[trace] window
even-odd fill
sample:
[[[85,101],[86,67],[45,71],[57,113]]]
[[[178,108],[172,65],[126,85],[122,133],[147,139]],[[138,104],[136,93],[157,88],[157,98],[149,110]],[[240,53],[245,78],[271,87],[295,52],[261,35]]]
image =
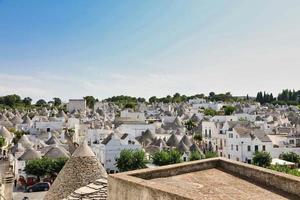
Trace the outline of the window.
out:
[[[211,138],[211,133],[212,133],[210,129],[209,131],[209,138]]]
[[[207,129],[205,129],[205,136],[207,139]]]
[[[294,144],[294,140],[289,140],[289,144]]]
[[[230,159],[230,154],[228,154],[228,159]]]
[[[231,144],[231,150],[233,150],[233,144]]]
[[[255,152],[259,151],[258,150],[258,145],[255,145]]]
[[[249,144],[247,147],[248,152],[252,151],[251,150],[251,146]]]
[[[236,145],[236,151],[238,151],[238,145]]]
[[[236,161],[239,161],[239,158],[236,158]]]
[[[229,133],[229,138],[233,138],[233,133]]]
[[[266,151],[266,148],[264,144],[262,147],[262,151]]]

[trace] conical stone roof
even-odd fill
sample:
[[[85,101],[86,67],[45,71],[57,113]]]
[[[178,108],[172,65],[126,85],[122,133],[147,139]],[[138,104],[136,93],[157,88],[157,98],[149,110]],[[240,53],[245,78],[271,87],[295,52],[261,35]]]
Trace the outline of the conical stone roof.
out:
[[[173,147],[177,147],[179,143],[179,141],[176,135],[173,133],[170,137],[166,143],[168,146]]]
[[[19,124],[21,124],[23,122],[22,117],[21,119],[18,115],[14,115],[16,116],[12,118],[11,121],[14,125]]]
[[[54,146],[53,146],[45,153],[44,157],[56,159],[57,158],[68,158],[70,157],[70,153],[68,152],[63,148],[57,145]]]
[[[29,140],[27,135],[22,135],[19,141],[17,142],[21,144],[23,144],[21,145],[25,148],[29,148],[34,146],[34,144]]]
[[[26,115],[23,117],[23,120],[22,124],[26,124],[30,125],[32,122],[30,118],[29,119],[28,115]]]
[[[18,152],[24,152],[25,150],[23,146],[19,143],[15,145],[11,148],[11,152],[14,154]]]
[[[199,147],[194,143],[190,146],[190,151],[192,152],[196,152],[201,153],[201,151]]]
[[[187,135],[184,135],[181,140],[182,141],[184,142],[187,147],[190,147],[192,144],[191,140],[189,139]]]
[[[9,140],[13,138],[13,136],[3,125],[0,129],[0,136],[4,138]]]
[[[105,170],[88,145],[85,141],[84,143],[79,146],[75,151],[71,157],[67,162],[61,171],[58,175],[50,189],[43,200],[59,200],[63,199],[67,197],[79,188],[87,185],[94,182],[98,179],[102,178],[107,179],[107,174]]]
[[[40,153],[33,149],[34,148],[29,148],[17,159],[20,160],[27,161],[29,160],[40,159],[41,157]]]
[[[61,144],[59,140],[53,135],[52,135],[50,139],[48,139],[45,143],[48,145],[56,145]]]
[[[178,148],[178,150],[182,153],[189,152],[189,149],[182,140],[181,140],[177,148]]]

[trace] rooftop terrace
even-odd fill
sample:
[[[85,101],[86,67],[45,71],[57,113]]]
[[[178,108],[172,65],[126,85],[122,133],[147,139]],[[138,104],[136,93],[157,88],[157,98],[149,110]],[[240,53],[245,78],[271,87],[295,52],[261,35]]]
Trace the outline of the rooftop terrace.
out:
[[[138,200],[136,199],[150,200],[154,199],[159,200],[186,200],[191,199],[214,200],[229,199],[233,200],[242,199],[270,199],[274,200],[289,199],[300,199],[300,178],[280,173],[266,169],[221,158],[217,158],[166,166],[153,169],[149,169],[139,170],[131,172],[112,175],[109,178],[109,184],[108,188],[109,200],[115,200],[119,199],[128,200]]]

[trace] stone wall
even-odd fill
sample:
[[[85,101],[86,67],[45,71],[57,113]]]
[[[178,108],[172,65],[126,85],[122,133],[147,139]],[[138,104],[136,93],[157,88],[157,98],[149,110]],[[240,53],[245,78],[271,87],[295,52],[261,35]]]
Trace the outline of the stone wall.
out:
[[[174,190],[169,190],[169,188],[161,187],[146,180],[157,178],[173,176],[185,173],[193,172],[212,168],[216,167],[219,159],[208,159],[206,160],[196,161],[187,163],[183,163],[160,167],[159,168],[138,170],[136,171],[118,174],[110,175],[108,179],[108,199],[111,200],[154,200],[192,200],[190,198],[178,191],[177,192],[175,187]]]
[[[185,191],[179,190],[168,185],[161,185],[149,180],[151,179],[175,176],[181,174],[199,171],[207,169],[216,168],[258,184],[264,187],[272,188],[300,197],[300,178],[266,169],[243,163],[222,158],[215,158],[213,159],[209,159],[191,162],[172,165],[151,169],[146,169],[123,173],[110,175],[108,181],[108,199],[111,200],[157,200],[185,200],[192,199],[191,196],[188,196]]]
[[[239,162],[221,158],[218,164],[218,167],[229,172],[248,179],[249,180],[254,181],[254,182],[265,186],[274,187],[277,189],[284,191],[291,194],[294,194],[300,197],[300,178],[295,176],[290,175],[281,173],[252,165],[246,164]]]

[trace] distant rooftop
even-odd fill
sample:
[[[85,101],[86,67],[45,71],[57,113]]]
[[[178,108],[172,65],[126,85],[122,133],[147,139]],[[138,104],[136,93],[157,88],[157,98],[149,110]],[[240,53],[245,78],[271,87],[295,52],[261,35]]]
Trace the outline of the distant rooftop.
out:
[[[217,200],[230,199],[234,200],[247,199],[274,199],[278,200],[291,199],[300,199],[300,178],[247,164],[242,163],[222,158],[209,159],[172,165],[151,169],[146,169],[130,172],[112,175],[109,176],[109,185],[108,200],[115,200],[120,199],[127,200],[150,199],[179,200]]]

